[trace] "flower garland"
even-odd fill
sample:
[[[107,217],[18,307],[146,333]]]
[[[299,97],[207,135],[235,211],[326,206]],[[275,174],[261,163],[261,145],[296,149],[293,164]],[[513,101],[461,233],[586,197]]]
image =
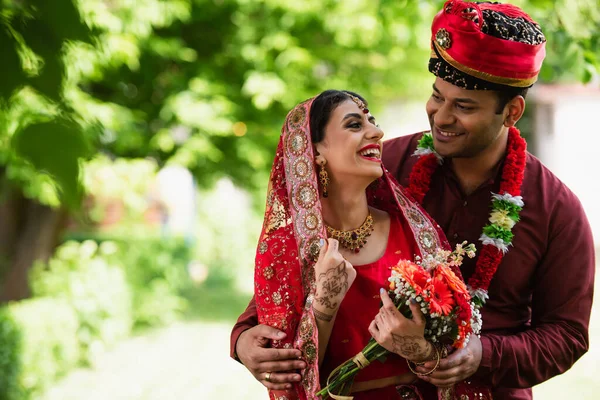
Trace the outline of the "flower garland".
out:
[[[489,223],[483,229],[480,237],[483,247],[476,265],[475,271],[469,280],[468,285],[472,297],[479,307],[483,306],[488,297],[488,289],[491,281],[497,269],[513,240],[512,229],[519,220],[519,215],[524,205],[520,192],[523,179],[526,161],[526,143],[517,128],[511,127],[508,134],[507,154],[502,172],[499,194],[492,193],[492,209],[489,219]],[[420,140],[414,155],[420,157],[409,175],[409,185],[407,189],[414,199],[421,204],[430,187],[432,175],[443,160],[434,150],[431,132],[426,132]]]

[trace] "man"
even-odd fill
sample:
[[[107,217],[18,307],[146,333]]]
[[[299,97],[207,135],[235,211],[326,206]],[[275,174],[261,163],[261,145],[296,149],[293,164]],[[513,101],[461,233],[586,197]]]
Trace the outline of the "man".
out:
[[[428,68],[436,77],[427,107],[435,153],[445,158],[441,165],[431,163],[432,156],[412,157],[418,145],[422,155],[427,153],[421,133],[384,142],[383,163],[424,207],[443,229],[452,245],[466,241],[477,244],[479,257],[463,262],[462,271],[465,279],[471,286],[487,282],[489,298],[482,310],[483,326],[481,338],[473,337],[468,346],[444,359],[432,374],[420,377],[423,381],[445,388],[469,377],[493,389],[493,399],[532,399],[531,387],[568,370],[588,349],[588,326],[592,302],[595,263],[592,237],[588,221],[577,197],[533,156],[520,147],[521,140],[514,126],[523,114],[527,89],[536,81],[545,53],[545,39],[538,25],[516,6],[493,3],[470,3],[450,0],[435,18],[432,27],[432,54]],[[255,307],[252,301],[232,331],[232,357],[237,357],[266,387],[278,389],[301,379],[297,371],[305,366],[297,349],[268,349],[269,340],[278,338],[278,330],[257,324]],[[512,203],[509,209],[499,209],[494,199]],[[425,364],[416,371],[430,371],[435,365]]]

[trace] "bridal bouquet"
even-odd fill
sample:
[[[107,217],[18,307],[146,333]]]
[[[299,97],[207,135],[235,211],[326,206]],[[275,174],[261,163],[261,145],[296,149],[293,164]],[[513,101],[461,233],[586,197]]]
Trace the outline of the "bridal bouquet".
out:
[[[465,284],[453,271],[451,267],[459,267],[465,255],[471,258],[475,256],[475,245],[465,242],[457,245],[453,252],[442,250],[423,259],[417,257],[415,261],[401,260],[391,268],[391,275],[389,279],[389,294],[397,309],[407,318],[413,317],[408,304],[415,300],[420,306],[426,320],[425,339],[440,345],[450,345],[456,348],[465,347],[471,333],[479,334],[481,326],[481,315],[479,311],[479,304],[473,301]],[[375,360],[384,361],[389,352],[371,338],[365,348],[357,355],[336,368],[329,376],[326,386],[317,395],[346,395],[350,393],[354,378],[359,371]]]

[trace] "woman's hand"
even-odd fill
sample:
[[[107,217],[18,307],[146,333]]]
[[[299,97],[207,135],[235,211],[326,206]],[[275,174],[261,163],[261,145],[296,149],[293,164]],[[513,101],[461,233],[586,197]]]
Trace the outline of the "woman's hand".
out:
[[[425,319],[420,309],[418,304],[414,303],[409,304],[413,315],[412,319],[405,318],[398,310],[388,295],[387,290],[381,289],[380,294],[383,304],[379,312],[369,327],[369,331],[375,340],[387,350],[397,354],[408,360],[415,362],[421,362],[429,360],[433,355],[435,350],[432,344],[427,341],[424,337],[425,323]]]
[[[329,239],[322,247],[316,264],[315,265],[316,291],[313,306],[315,312],[315,316],[326,321],[331,319],[338,309],[342,300],[356,277],[356,271],[353,267],[341,254],[338,250],[339,244],[336,239]]]

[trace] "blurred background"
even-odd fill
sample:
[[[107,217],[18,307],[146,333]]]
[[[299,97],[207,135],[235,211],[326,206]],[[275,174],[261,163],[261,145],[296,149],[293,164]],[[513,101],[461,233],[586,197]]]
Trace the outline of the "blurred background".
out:
[[[297,103],[328,88],[351,89],[365,96],[389,138],[428,129],[424,108],[433,78],[427,71],[431,19],[443,1],[388,0],[0,0],[0,356],[0,400],[51,400],[266,399],[266,391],[242,366],[229,358],[229,332],[252,295],[254,252],[260,230],[269,169],[285,114]],[[600,143],[597,115],[600,110],[600,8],[597,0],[514,0],[542,25],[548,40],[548,54],[538,83],[529,95],[526,117],[519,123],[532,151],[575,191],[581,199],[600,244],[599,169],[594,160]],[[580,399],[598,398],[600,319],[595,305],[591,328],[591,350],[569,372],[533,389],[539,399],[563,399],[576,390]]]

